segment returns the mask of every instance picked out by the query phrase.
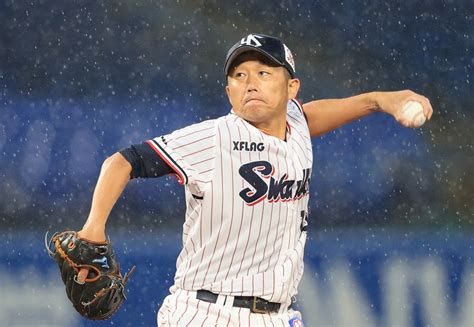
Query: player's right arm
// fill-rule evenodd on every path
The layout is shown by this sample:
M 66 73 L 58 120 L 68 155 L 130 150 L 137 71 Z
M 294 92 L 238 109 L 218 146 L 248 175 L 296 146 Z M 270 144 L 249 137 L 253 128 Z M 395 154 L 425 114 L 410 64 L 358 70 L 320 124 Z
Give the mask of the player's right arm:
M 104 242 L 106 239 L 105 229 L 107 220 L 113 207 L 120 196 L 123 192 L 130 179 L 140 177 L 145 178 L 158 177 L 174 172 L 154 151 L 145 141 L 143 144 L 133 145 L 114 154 L 106 159 L 102 165 L 101 170 L 93 195 L 90 213 L 82 229 L 78 233 L 79 237 L 95 242 Z M 78 282 L 84 281 L 88 273 L 88 268 L 82 268 L 78 275 Z
M 108 217 L 112 209 L 118 198 L 122 193 L 130 178 L 132 169 L 132 165 L 125 159 L 123 155 L 118 152 L 107 158 L 102 165 L 100 174 L 93 195 L 90 213 L 82 230 L 78 232 L 78 236 L 93 242 L 102 242 L 106 241 L 105 230 L 105 225 Z M 79 272 L 77 278 L 78 282 L 83 282 L 89 273 L 87 268 L 82 268 Z
M 102 242 L 106 240 L 105 231 L 106 222 L 111 211 L 118 198 L 122 193 L 131 177 L 132 167 L 131 163 L 120 153 L 118 152 L 107 158 L 102 165 L 101 170 L 93 195 L 90 213 L 85 224 L 79 234 L 80 237 L 93 241 Z
M 154 151 L 146 141 L 145 143 L 133 145 L 116 153 L 105 160 L 102 166 L 101 171 L 94 192 L 90 212 L 85 224 L 79 234 L 80 237 L 93 241 L 101 242 L 106 240 L 105 231 L 106 222 L 111 211 L 116 202 L 124 190 L 128 182 L 133 178 L 150 178 L 162 176 L 174 172 Z

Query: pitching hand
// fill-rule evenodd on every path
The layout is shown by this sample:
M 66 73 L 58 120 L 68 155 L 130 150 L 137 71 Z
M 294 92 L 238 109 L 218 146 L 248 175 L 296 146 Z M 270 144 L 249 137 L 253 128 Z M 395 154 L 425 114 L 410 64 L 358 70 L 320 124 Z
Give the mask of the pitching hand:
M 383 92 L 376 92 L 376 101 L 380 111 L 384 112 L 391 115 L 401 124 L 406 127 L 413 127 L 411 122 L 406 119 L 402 114 L 402 110 L 405 104 L 409 101 L 416 101 L 420 103 L 423 107 L 423 112 L 427 120 L 429 120 L 433 114 L 433 110 L 431 105 L 429 99 L 412 91 L 408 90 L 401 90 L 403 91 Z

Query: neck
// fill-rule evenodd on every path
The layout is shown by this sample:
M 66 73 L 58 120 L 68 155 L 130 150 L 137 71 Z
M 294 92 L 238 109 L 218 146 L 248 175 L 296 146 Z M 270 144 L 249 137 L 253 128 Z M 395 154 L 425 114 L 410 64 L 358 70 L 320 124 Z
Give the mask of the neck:
M 286 118 L 285 116 L 285 120 L 281 120 L 270 122 L 258 124 L 251 124 L 253 125 L 257 128 L 264 133 L 268 135 L 273 136 L 282 140 L 286 140 Z

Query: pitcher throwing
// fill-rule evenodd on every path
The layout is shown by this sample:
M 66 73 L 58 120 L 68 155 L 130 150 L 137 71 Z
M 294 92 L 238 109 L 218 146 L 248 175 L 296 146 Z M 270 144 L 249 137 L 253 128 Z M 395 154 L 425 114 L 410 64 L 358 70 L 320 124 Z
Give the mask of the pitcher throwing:
M 303 326 L 301 314 L 292 308 L 303 272 L 303 256 L 308 229 L 311 225 L 308 216 L 309 187 L 313 162 L 311 138 L 331 131 L 347 123 L 377 111 L 388 113 L 406 127 L 413 127 L 402 117 L 401 110 L 407 101 L 421 102 L 427 120 L 432 116 L 432 109 L 428 99 L 411 91 L 383 92 L 366 93 L 343 99 L 317 100 L 302 104 L 296 99 L 301 81 L 297 78 L 294 59 L 289 48 L 278 38 L 257 34 L 250 34 L 237 43 L 228 51 L 224 66 L 224 72 L 227 79 L 226 91 L 231 107 L 230 113 L 217 119 L 205 121 L 144 142 L 120 151 L 105 160 L 94 194 L 90 214 L 78 237 L 98 242 L 106 240 L 105 225 L 111 209 L 130 179 L 158 177 L 173 173 L 185 188 L 187 209 L 183 228 L 182 249 L 177 260 L 177 269 L 174 282 L 158 313 L 158 325 L 164 326 Z M 80 283 L 87 275 L 87 269 L 82 269 L 76 278 Z

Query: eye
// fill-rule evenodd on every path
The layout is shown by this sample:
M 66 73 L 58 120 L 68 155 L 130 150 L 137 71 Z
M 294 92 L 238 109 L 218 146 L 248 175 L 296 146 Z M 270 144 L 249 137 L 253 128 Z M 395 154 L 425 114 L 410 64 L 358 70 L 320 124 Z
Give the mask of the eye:
M 270 75 L 271 74 L 267 71 L 261 71 L 260 70 L 259 75 L 264 76 Z
M 233 73 L 233 77 L 237 79 L 240 79 L 244 77 L 245 75 L 245 73 L 241 72 L 237 72 L 237 71 Z

